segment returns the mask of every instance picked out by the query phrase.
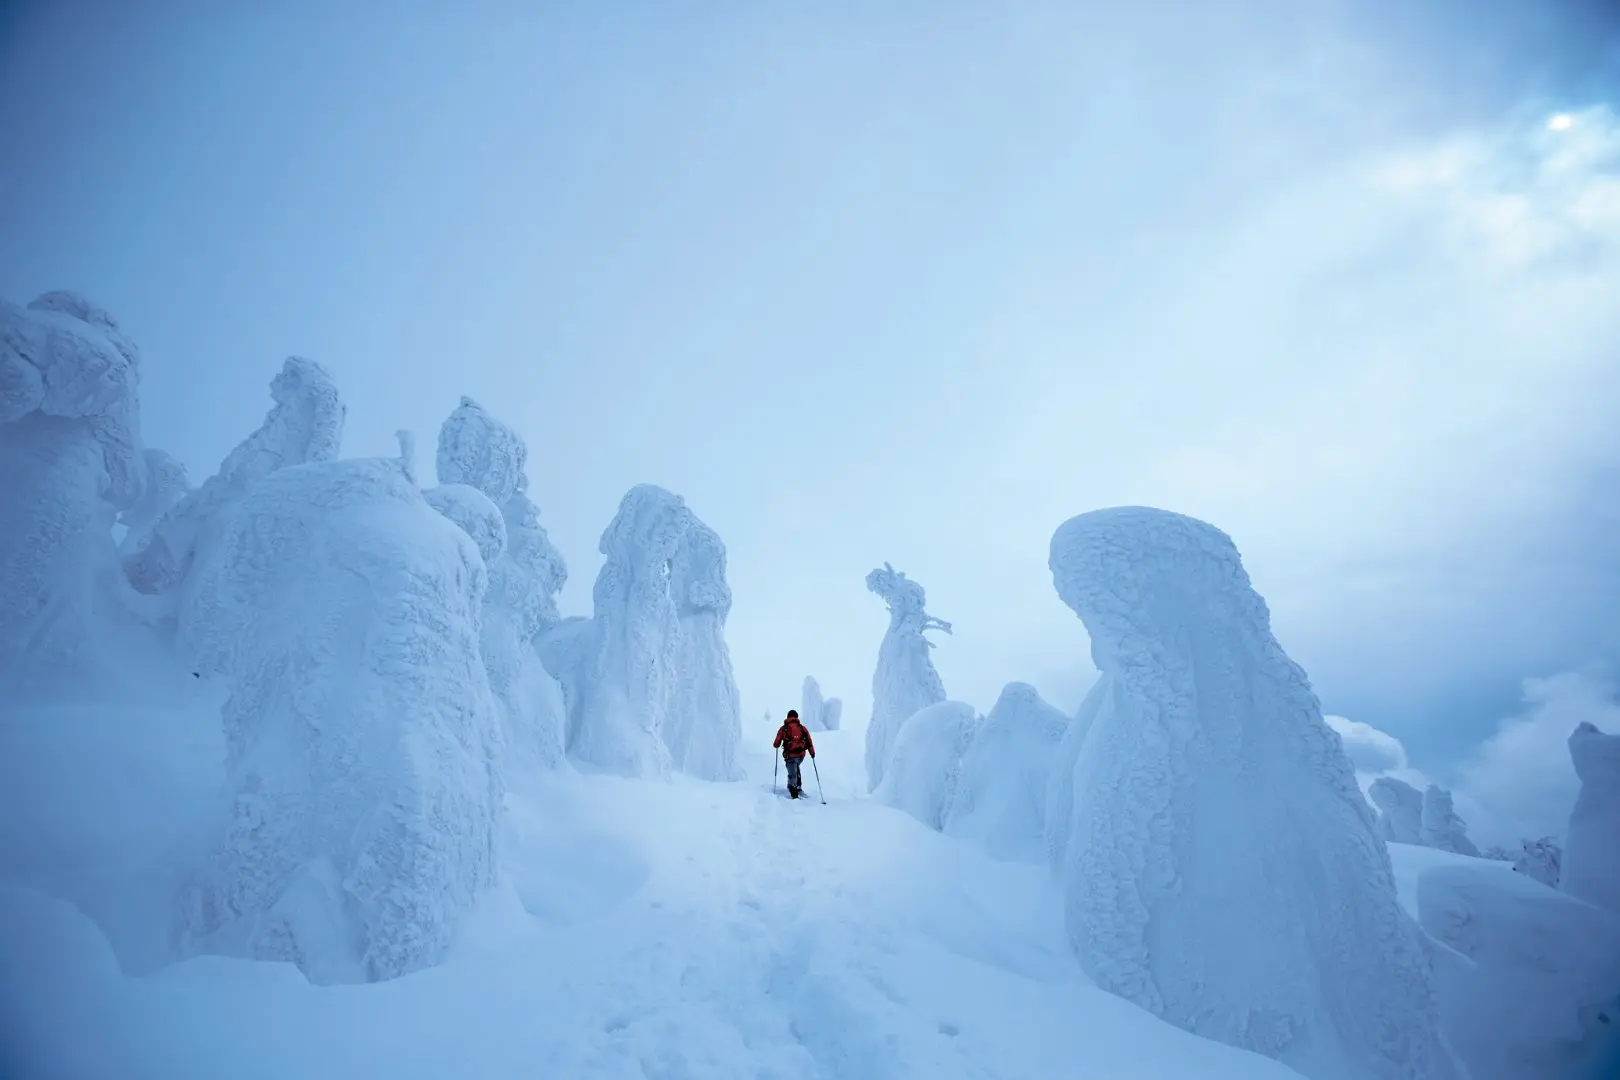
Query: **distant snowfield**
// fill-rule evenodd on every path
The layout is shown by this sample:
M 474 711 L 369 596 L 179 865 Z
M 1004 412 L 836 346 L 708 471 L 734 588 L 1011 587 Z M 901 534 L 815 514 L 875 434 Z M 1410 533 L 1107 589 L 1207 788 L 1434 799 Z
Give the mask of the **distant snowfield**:
M 95 1077 L 330 1077 L 813 1078 L 944 1077 L 1273 1078 L 1297 1075 L 1277 1062 L 1193 1036 L 1088 983 L 1064 936 L 1060 891 L 1045 866 L 998 863 L 865 796 L 861 731 L 817 733 L 818 763 L 829 803 L 789 801 L 772 792 L 767 731 L 749 731 L 748 781 L 726 785 L 678 777 L 668 783 L 554 772 L 541 788 L 509 797 L 505 881 L 472 919 L 443 966 L 373 985 L 312 986 L 292 965 L 200 957 L 139 978 L 122 975 L 105 935 L 73 906 L 28 886 L 0 886 L 0 1002 L 7 1075 Z M 179 763 L 168 731 L 163 769 L 85 775 L 85 743 L 121 727 L 116 743 L 161 718 L 99 713 L 0 727 L 6 758 L 28 731 L 33 762 L 51 759 L 38 743 L 61 740 L 63 765 L 78 761 L 78 784 L 44 770 L 30 787 L 0 791 L 8 850 L 25 854 L 26 877 L 66 895 L 116 891 L 177 840 L 207 785 L 182 782 L 212 755 L 202 733 L 189 767 Z M 76 807 L 82 812 L 30 846 L 15 811 Z M 140 820 L 121 813 L 146 805 Z

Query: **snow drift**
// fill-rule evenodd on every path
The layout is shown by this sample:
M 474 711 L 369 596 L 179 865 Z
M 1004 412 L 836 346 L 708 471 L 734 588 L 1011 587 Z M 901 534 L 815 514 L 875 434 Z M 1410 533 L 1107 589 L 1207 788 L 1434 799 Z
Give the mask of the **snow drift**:
M 946 834 L 974 842 L 994 858 L 1039 863 L 1044 857 L 1044 831 L 1049 770 L 1071 719 L 1044 701 L 1032 685 L 1015 681 L 1006 685 L 983 722 L 978 724 L 962 758 L 953 799 L 942 829 Z
M 911 815 L 928 827 L 937 831 L 943 828 L 956 794 L 962 759 L 978 725 L 978 717 L 972 706 L 961 702 L 945 701 L 922 708 L 905 721 L 896 737 L 884 777 L 874 794 L 877 800 Z
M 1620 735 L 1605 734 L 1590 723 L 1582 722 L 1567 740 L 1573 764 L 1581 785 L 1569 822 L 1561 867 L 1561 888 L 1568 894 L 1620 914 Z
M 439 963 L 459 922 L 492 876 L 495 829 L 501 800 L 499 731 L 480 651 L 479 611 L 486 584 L 485 564 L 472 539 L 429 506 L 399 461 L 370 458 L 276 469 L 258 481 L 218 524 L 213 549 L 189 580 L 191 638 L 200 669 L 225 675 L 231 690 L 224 709 L 230 808 L 219 839 L 197 871 L 186 899 L 186 950 L 292 962 L 317 982 L 384 980 Z
M 143 494 L 146 470 L 139 423 L 139 352 L 109 314 L 76 294 L 51 291 L 23 308 L 0 299 L 0 508 L 0 672 L 15 692 L 23 690 L 22 679 L 46 689 L 57 675 L 82 674 L 94 663 L 116 586 L 117 553 L 110 531 L 118 512 L 136 507 Z
M 739 757 L 742 734 L 739 693 L 723 631 L 733 602 L 726 578 L 726 548 L 716 533 L 686 509 L 688 522 L 670 565 L 669 584 L 678 618 L 677 633 L 670 655 L 670 696 L 662 734 L 674 769 L 707 780 L 732 781 L 743 778 Z
M 1398 904 L 1390 859 L 1337 736 L 1326 725 L 1304 673 L 1283 652 L 1229 537 L 1208 524 L 1159 509 L 1123 508 L 1085 513 L 1063 524 L 1052 538 L 1050 564 L 1058 594 L 1082 619 L 1091 637 L 1093 661 L 1113 683 L 1075 762 L 1074 807 L 1064 878 L 1068 926 L 1081 963 L 1097 984 L 1197 1034 L 1271 1056 L 1312 1078 L 1444 1078 L 1457 1073 L 1439 1033 L 1434 987 L 1419 933 Z
M 924 633 L 935 628 L 950 634 L 952 625 L 925 613 L 926 595 L 923 587 L 886 563 L 883 568 L 868 573 L 866 587 L 885 601 L 891 620 L 881 644 L 873 682 L 873 714 L 867 730 L 865 761 L 869 790 L 875 791 L 883 779 L 900 727 L 919 709 L 946 700 L 945 689 L 928 653 L 933 646 Z

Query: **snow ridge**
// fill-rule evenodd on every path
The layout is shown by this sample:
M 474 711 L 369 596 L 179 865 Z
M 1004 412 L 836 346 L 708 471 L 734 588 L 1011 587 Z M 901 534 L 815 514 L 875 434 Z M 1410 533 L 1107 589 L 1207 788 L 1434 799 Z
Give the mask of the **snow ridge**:
M 1271 635 L 1268 608 L 1252 587 L 1232 540 L 1204 522 L 1155 509 L 1131 507 L 1085 513 L 1061 525 L 1052 539 L 1050 564 L 1058 594 L 1086 624 L 1097 668 L 1113 679 L 1108 704 L 1096 717 L 1076 761 L 1072 829 L 1064 878 L 1069 929 L 1082 964 L 1098 984 L 1197 1034 L 1275 1057 L 1309 1077 L 1441 1078 L 1455 1075 L 1455 1065 L 1438 1034 L 1436 996 L 1418 932 L 1398 905 L 1390 859 L 1338 738 L 1326 724 L 1304 674 Z
M 883 779 L 900 728 L 917 710 L 946 700 L 945 690 L 928 652 L 935 646 L 924 634 L 934 628 L 951 634 L 951 624 L 927 614 L 925 589 L 885 562 L 884 568 L 871 571 L 866 578 L 867 589 L 885 600 L 891 621 L 881 644 L 873 682 L 873 714 L 867 730 L 865 760 L 869 791 L 875 791 Z

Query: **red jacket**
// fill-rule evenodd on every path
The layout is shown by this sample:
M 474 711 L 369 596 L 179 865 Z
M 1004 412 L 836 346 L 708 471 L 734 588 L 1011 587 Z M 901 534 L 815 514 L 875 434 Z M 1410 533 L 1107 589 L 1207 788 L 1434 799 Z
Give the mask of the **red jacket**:
M 773 747 L 781 748 L 783 759 L 788 760 L 800 760 L 808 753 L 811 757 L 815 757 L 815 750 L 810 733 L 797 718 L 786 720 L 776 735 Z

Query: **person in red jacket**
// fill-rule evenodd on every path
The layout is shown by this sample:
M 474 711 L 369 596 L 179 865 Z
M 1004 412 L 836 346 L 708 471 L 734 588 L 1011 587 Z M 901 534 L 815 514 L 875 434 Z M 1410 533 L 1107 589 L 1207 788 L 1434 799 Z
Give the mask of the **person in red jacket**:
M 773 746 L 780 749 L 787 771 L 789 796 L 796 799 L 800 797 L 802 790 L 800 770 L 806 754 L 813 758 L 816 752 L 810 733 L 801 723 L 796 710 L 789 710 L 784 723 L 777 732 Z

